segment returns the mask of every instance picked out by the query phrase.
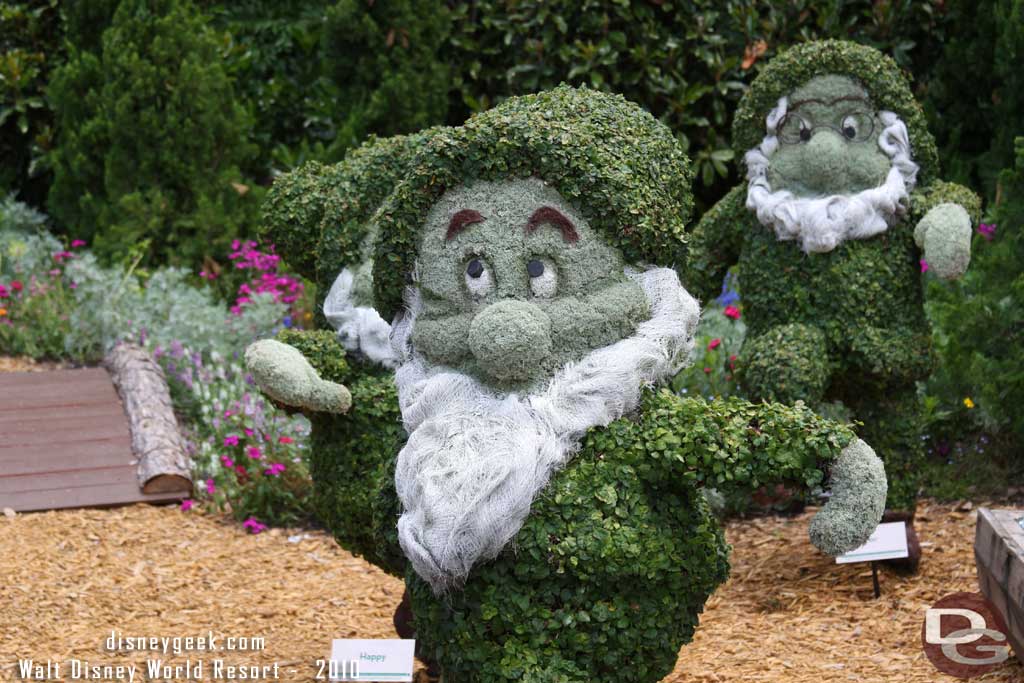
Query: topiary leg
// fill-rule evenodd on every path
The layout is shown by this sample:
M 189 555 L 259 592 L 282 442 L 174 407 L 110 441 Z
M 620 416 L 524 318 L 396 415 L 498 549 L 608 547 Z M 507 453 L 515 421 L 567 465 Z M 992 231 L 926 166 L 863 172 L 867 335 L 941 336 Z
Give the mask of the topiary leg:
M 829 360 L 825 334 L 819 329 L 809 325 L 795 323 L 773 327 L 763 334 L 747 338 L 741 352 L 742 381 L 750 398 L 790 404 L 800 399 L 813 408 L 819 404 L 829 383 L 832 367 Z
M 880 387 L 878 391 L 845 397 L 848 406 L 853 410 L 855 419 L 864 423 L 859 431 L 864 439 L 873 447 L 884 463 L 889 484 L 887 506 L 888 510 L 909 513 L 914 510 L 919 486 L 921 468 L 925 455 L 921 438 L 922 432 L 921 406 L 914 385 L 902 387 Z

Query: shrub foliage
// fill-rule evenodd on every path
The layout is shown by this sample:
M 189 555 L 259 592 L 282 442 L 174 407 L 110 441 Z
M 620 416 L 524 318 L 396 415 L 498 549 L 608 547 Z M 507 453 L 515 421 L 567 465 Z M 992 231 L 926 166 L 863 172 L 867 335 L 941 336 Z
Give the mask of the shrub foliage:
M 132 245 L 149 239 L 146 262 L 197 263 L 205 256 L 225 250 L 232 237 L 245 231 L 256 214 L 260 194 L 244 182 L 239 167 L 255 152 L 244 137 L 251 120 L 245 108 L 237 102 L 218 51 L 218 39 L 192 5 L 174 0 L 123 0 L 110 26 L 103 34 L 101 52 L 95 53 L 74 49 L 68 63 L 56 71 L 49 93 L 57 115 L 58 141 L 53 156 L 54 182 L 49 195 L 50 210 L 67 228 L 91 242 L 102 259 L 121 255 Z

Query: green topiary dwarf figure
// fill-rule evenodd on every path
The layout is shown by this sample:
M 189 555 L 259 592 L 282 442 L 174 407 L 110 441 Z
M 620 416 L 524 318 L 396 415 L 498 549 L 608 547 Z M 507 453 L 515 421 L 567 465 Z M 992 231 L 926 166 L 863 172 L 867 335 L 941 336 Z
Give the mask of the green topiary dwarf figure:
M 703 298 L 714 296 L 728 267 L 739 263 L 748 333 L 741 355 L 743 386 L 752 398 L 791 403 L 801 399 L 813 407 L 840 399 L 864 425 L 863 434 L 884 459 L 890 484 L 888 502 L 891 518 L 912 521 L 923 449 L 921 414 L 914 384 L 931 372 L 930 333 L 923 306 L 921 271 L 926 269 L 944 278 L 958 278 L 968 267 L 972 226 L 979 212 L 979 199 L 967 189 L 937 180 L 937 154 L 921 110 L 894 61 L 872 48 L 842 41 L 822 41 L 793 47 L 774 59 L 754 80 L 734 116 L 733 145 L 746 151 L 747 183 L 735 188 L 700 220 L 693 233 L 687 282 Z M 911 569 L 921 553 L 910 527 Z
M 688 360 L 700 309 L 669 266 L 685 258 L 684 223 L 691 207 L 689 162 L 670 131 L 645 111 L 617 96 L 563 86 L 548 92 L 511 99 L 456 128 L 431 131 L 391 192 L 361 230 L 376 234 L 371 277 L 376 311 L 391 321 L 398 405 L 407 437 L 392 456 L 378 451 L 378 467 L 353 468 L 353 444 L 316 437 L 317 459 L 338 469 L 328 485 L 365 486 L 379 510 L 394 510 L 390 521 L 378 516 L 379 558 L 403 557 L 420 655 L 440 663 L 445 683 L 520 681 L 581 683 L 658 681 L 672 670 L 680 647 L 692 639 L 704 602 L 728 574 L 728 547 L 704 500 L 702 486 L 741 492 L 772 482 L 831 487 L 833 496 L 811 523 L 811 540 L 831 555 L 859 546 L 876 526 L 884 508 L 886 481 L 880 459 L 846 427 L 824 420 L 802 406 L 680 398 L 663 386 Z M 271 394 L 300 405 L 343 411 L 348 402 L 321 403 L 324 393 L 345 394 L 325 376 L 339 350 L 269 340 L 251 346 L 246 355 L 256 380 Z M 364 530 L 340 527 L 334 531 L 344 546 Z M 359 398 L 352 392 L 351 411 L 359 411 Z M 310 238 L 318 259 L 324 248 Z

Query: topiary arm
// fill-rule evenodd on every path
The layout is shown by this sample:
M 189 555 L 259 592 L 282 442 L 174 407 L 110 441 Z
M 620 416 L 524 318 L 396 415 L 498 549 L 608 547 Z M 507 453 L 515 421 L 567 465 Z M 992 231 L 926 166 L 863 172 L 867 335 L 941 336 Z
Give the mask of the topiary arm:
M 737 261 L 742 244 L 743 228 L 750 224 L 751 216 L 745 205 L 747 187 L 742 183 L 731 191 L 703 216 L 690 235 L 688 260 L 682 278 L 684 284 L 700 301 L 706 301 L 718 295 L 724 277 L 729 268 Z
M 937 181 L 913 193 L 911 197 L 911 216 L 914 226 L 915 241 L 930 269 L 943 279 L 956 279 L 963 275 L 969 265 L 972 227 L 980 218 L 980 200 L 978 196 L 966 188 L 952 183 Z
M 245 358 L 247 366 L 261 390 L 273 399 L 290 406 L 318 412 L 345 413 L 351 406 L 351 396 L 348 389 L 341 383 L 347 372 L 344 351 L 332 332 L 287 330 L 278 336 L 282 341 L 267 339 L 253 343 L 246 349 Z
M 863 544 L 877 525 L 884 511 L 887 489 L 883 465 L 871 449 L 846 426 L 822 418 L 799 403 L 793 407 L 771 402 L 758 404 L 736 399 L 709 401 L 690 398 L 682 399 L 665 390 L 647 397 L 644 418 L 645 450 L 654 462 L 651 470 L 658 477 L 682 478 L 696 485 L 711 487 L 726 492 L 748 492 L 770 483 L 786 482 L 812 488 L 824 484 L 829 477 L 833 496 L 812 523 L 811 536 L 815 546 L 835 556 Z

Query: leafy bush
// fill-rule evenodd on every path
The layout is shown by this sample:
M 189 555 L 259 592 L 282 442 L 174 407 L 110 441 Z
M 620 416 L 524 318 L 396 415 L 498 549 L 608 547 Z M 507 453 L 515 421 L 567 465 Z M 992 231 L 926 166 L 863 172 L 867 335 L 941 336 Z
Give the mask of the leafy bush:
M 974 238 L 972 264 L 964 278 L 954 283 L 930 282 L 929 312 L 940 332 L 936 336 L 936 348 L 941 361 L 940 371 L 931 381 L 930 390 L 942 398 L 947 409 L 968 417 L 974 425 L 992 431 L 1005 431 L 1015 435 L 1019 444 L 1024 444 L 1024 336 L 1024 136 L 1016 139 L 1016 166 L 1005 170 L 1000 177 L 999 202 L 990 208 L 990 218 L 978 228 Z
M 453 4 L 453 30 L 444 52 L 453 70 L 454 98 L 449 122 L 459 123 L 467 113 L 487 109 L 505 97 L 551 88 L 564 81 L 616 92 L 640 104 L 673 129 L 690 153 L 703 188 L 697 188 L 700 204 L 709 205 L 727 190 L 728 162 L 736 156 L 729 143 L 730 117 L 744 88 L 778 49 L 797 42 L 832 37 L 866 43 L 890 53 L 901 66 L 925 76 L 938 56 L 949 21 L 942 1 L 877 3 L 867 1 L 824 3 L 805 0 L 765 3 L 746 0 L 724 3 L 703 0 L 687 3 L 586 0 L 478 0 Z
M 1024 132 L 1024 81 L 1020 66 L 1024 61 L 1024 0 L 954 0 L 947 4 L 946 13 L 949 34 L 927 86 L 926 105 L 947 174 L 953 179 L 972 187 L 982 189 L 992 200 L 1000 170 L 1014 165 L 1014 137 Z
M 337 136 L 330 153 L 331 159 L 340 160 L 348 149 L 357 146 L 371 133 L 383 136 L 411 133 L 444 121 L 447 108 L 448 66 L 439 59 L 439 51 L 449 32 L 449 15 L 443 0 L 390 0 L 386 2 L 359 0 L 341 0 L 327 12 L 323 54 L 325 74 L 337 88 L 336 106 L 341 105 L 336 121 Z
M 48 93 L 57 115 L 58 140 L 52 156 L 55 176 L 48 200 L 52 214 L 72 233 L 91 241 L 98 255 L 108 262 L 144 240 L 150 240 L 142 262 L 190 264 L 226 247 L 232 237 L 252 228 L 261 193 L 244 183 L 239 169 L 255 152 L 245 139 L 252 117 L 234 98 L 231 82 L 222 65 L 218 38 L 191 4 L 174 0 L 123 0 L 103 37 L 101 53 L 85 52 L 74 47 L 68 63 L 56 71 Z
M 736 277 L 730 274 L 723 285 L 723 294 L 716 300 L 705 304 L 696 333 L 694 358 L 691 365 L 680 372 L 672 381 L 673 388 L 681 394 L 703 397 L 707 399 L 721 398 L 743 394 L 737 379 L 740 351 L 746 335 L 746 325 L 742 321 L 738 294 L 730 287 Z
M 243 168 L 262 181 L 272 166 L 290 168 L 311 155 L 324 156 L 324 147 L 336 137 L 339 102 L 337 90 L 323 75 L 322 45 L 327 11 L 335 0 L 233 0 L 229 2 L 202 2 L 203 8 L 209 12 L 213 26 L 224 33 L 224 64 L 233 80 L 238 99 L 252 107 L 256 120 L 248 132 L 250 142 L 260 149 L 260 155 Z
M 62 57 L 60 46 L 59 0 L 16 0 L 0 2 L 0 160 L 0 192 L 15 191 L 23 199 L 39 206 L 44 200 L 49 179 L 44 158 L 51 145 L 53 116 L 44 99 L 44 92 L 52 70 Z

